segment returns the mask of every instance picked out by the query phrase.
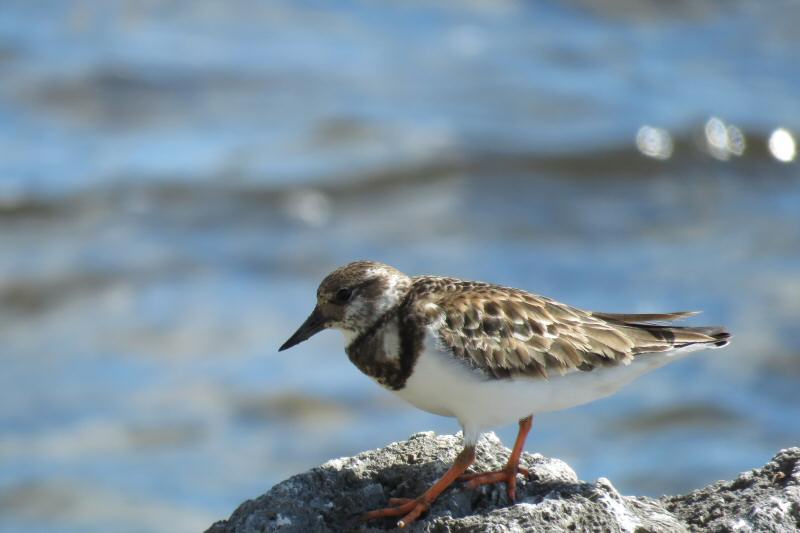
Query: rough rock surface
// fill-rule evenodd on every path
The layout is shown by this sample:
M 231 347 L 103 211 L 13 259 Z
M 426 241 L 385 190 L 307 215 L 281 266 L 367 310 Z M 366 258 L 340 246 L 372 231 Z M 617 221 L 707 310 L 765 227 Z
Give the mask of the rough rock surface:
M 426 514 L 407 529 L 414 532 L 559 532 L 563 531 L 652 533 L 661 532 L 785 532 L 800 531 L 800 447 L 780 451 L 765 467 L 744 473 L 731 482 L 719 482 L 686 495 L 656 498 L 620 496 L 608 480 L 602 478 L 592 483 L 578 480 L 572 469 L 563 461 L 525 453 L 521 462 L 532 472 L 528 480 L 519 479 L 517 504 L 509 505 L 503 484 L 486 485 L 476 490 L 469 490 L 457 483 L 444 492 Z M 416 497 L 446 471 L 463 445 L 460 437 L 419 432 L 402 442 L 347 458 L 335 459 L 280 483 L 259 498 L 245 502 L 226 520 L 215 523 L 206 533 L 305 532 L 342 531 L 381 531 L 395 528 L 395 521 L 390 518 L 364 524 L 359 517 L 366 511 L 386 506 L 389 497 Z M 510 453 L 493 434 L 487 434 L 479 443 L 474 471 L 485 471 L 502 467 Z
M 721 481 L 682 496 L 668 496 L 660 499 L 666 508 L 687 525 L 690 531 L 697 532 L 705 531 L 746 533 L 753 532 L 800 532 L 800 448 L 795 447 L 780 451 L 772 460 L 762 467 L 745 472 L 732 481 Z

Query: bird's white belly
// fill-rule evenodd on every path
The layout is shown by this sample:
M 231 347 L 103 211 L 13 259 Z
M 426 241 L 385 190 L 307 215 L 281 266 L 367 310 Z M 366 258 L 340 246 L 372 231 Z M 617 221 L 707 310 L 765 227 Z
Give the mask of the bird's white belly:
M 394 392 L 418 408 L 441 415 L 456 417 L 467 432 L 482 432 L 488 429 L 512 423 L 529 415 L 574 407 L 609 395 L 643 374 L 675 359 L 676 352 L 639 356 L 631 364 L 596 369 L 588 372 L 576 371 L 563 375 L 554 374 L 549 379 L 522 377 L 510 379 L 488 379 L 438 349 L 436 341 L 429 337 L 425 343 L 425 347 L 403 389 Z

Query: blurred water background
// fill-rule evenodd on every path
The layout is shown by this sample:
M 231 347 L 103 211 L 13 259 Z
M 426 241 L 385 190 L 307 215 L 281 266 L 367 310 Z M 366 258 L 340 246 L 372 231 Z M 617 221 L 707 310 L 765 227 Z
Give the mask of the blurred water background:
M 285 354 L 275 351 L 312 309 L 317 282 L 332 268 L 359 257 L 383 260 L 411 274 L 444 274 L 514 285 L 589 309 L 632 312 L 704 309 L 694 324 L 726 324 L 736 336 L 729 349 L 697 355 L 644 378 L 612 398 L 566 412 L 537 417 L 527 449 L 567 460 L 585 480 L 607 475 L 624 494 L 679 493 L 759 465 L 780 448 L 800 444 L 800 173 L 794 160 L 800 123 L 800 11 L 797 2 L 612 0 L 423 2 L 85 1 L 4 0 L 0 13 L 0 531 L 199 531 L 282 479 L 335 456 L 350 455 L 425 430 L 456 432 L 456 422 L 407 407 L 364 377 L 346 360 L 338 333 L 325 333 Z M 514 427 L 498 432 L 507 444 L 513 442 Z

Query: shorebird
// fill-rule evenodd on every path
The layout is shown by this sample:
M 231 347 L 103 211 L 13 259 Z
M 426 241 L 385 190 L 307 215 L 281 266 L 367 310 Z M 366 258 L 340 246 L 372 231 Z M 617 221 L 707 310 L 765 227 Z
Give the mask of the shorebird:
M 388 507 L 366 513 L 364 518 L 401 517 L 397 524 L 401 528 L 416 520 L 448 486 L 460 478 L 472 488 L 488 483 L 505 482 L 509 499 L 515 501 L 517 474 L 528 474 L 518 463 L 535 414 L 565 409 L 606 397 L 638 377 L 697 350 L 727 346 L 731 335 L 722 327 L 676 327 L 664 323 L 696 314 L 692 312 L 625 314 L 586 311 L 523 290 L 486 283 L 436 276 L 409 276 L 388 265 L 371 261 L 357 261 L 336 269 L 321 282 L 312 314 L 278 350 L 288 349 L 329 327 L 343 332 L 348 358 L 358 369 L 384 387 L 424 411 L 456 418 L 463 429 L 464 447 L 449 470 L 418 498 L 390 498 Z M 475 458 L 475 445 L 482 432 L 517 421 L 520 428 L 507 465 L 500 471 L 464 474 Z

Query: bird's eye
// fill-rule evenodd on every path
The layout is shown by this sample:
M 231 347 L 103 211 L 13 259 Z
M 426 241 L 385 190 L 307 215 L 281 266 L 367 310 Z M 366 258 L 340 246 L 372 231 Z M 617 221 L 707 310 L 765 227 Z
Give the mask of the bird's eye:
M 342 289 L 338 290 L 335 296 L 336 301 L 342 303 L 349 301 L 352 295 L 352 290 L 347 288 Z

